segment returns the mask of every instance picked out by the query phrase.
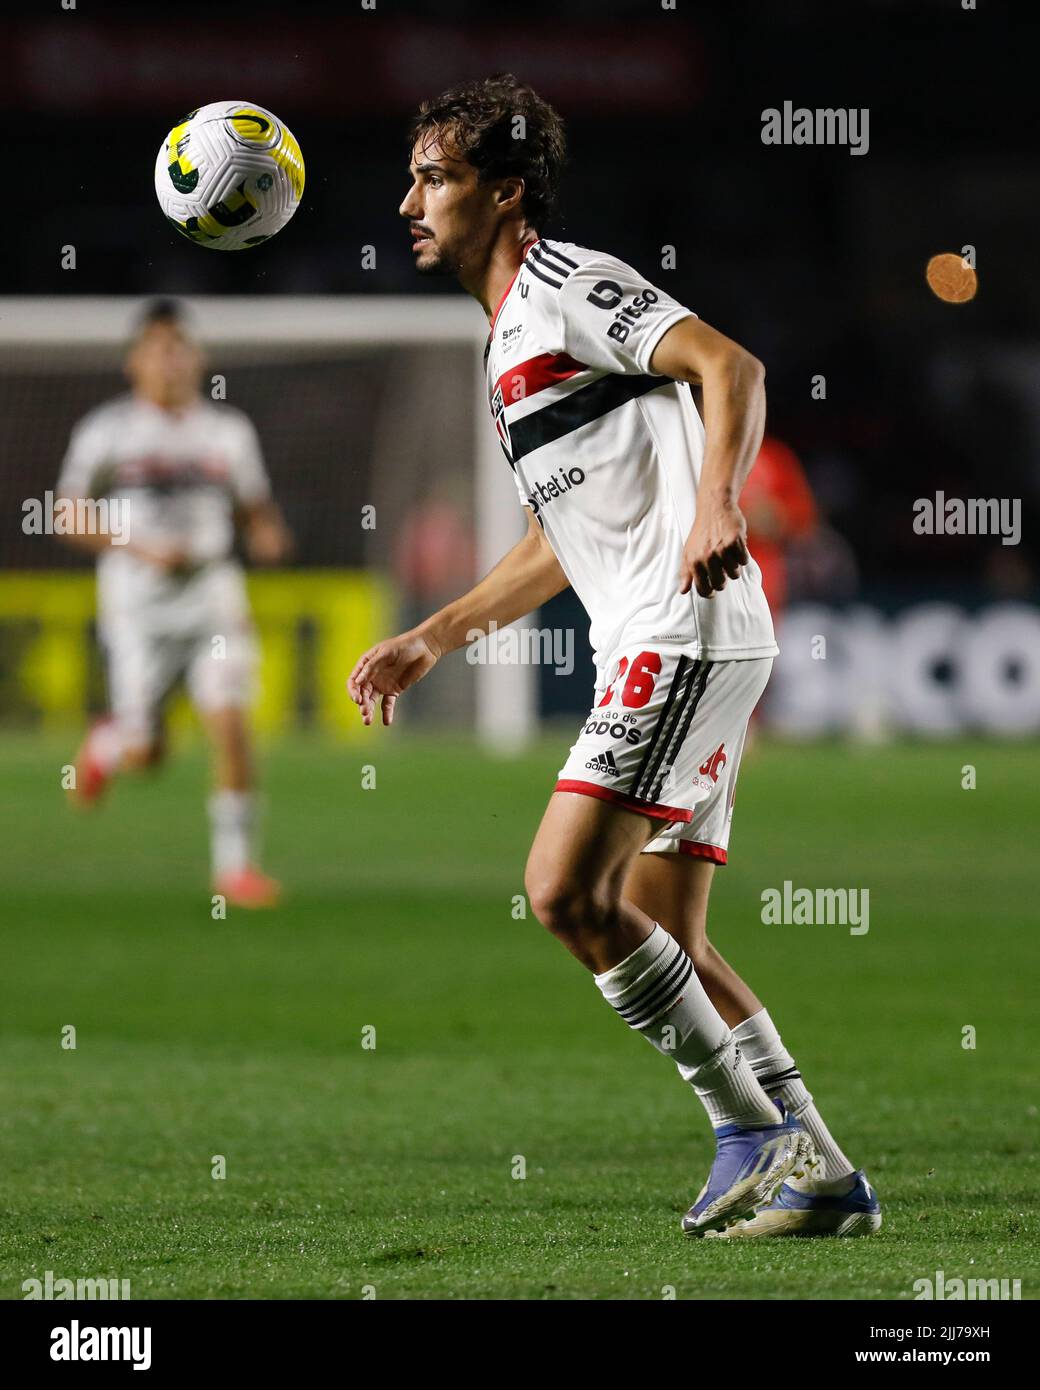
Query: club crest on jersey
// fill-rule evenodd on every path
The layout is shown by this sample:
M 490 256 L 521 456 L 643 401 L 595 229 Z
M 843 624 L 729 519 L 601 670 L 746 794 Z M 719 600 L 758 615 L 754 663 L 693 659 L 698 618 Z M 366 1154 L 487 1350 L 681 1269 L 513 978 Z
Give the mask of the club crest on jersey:
M 507 421 L 506 422 L 504 395 L 500 385 L 495 388 L 490 404 L 496 429 L 502 446 L 511 467 L 513 467 L 512 454 Z

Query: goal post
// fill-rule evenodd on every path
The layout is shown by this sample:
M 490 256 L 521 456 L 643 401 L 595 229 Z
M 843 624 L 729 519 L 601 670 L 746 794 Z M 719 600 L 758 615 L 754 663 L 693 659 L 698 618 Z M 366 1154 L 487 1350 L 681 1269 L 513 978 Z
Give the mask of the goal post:
M 342 393 L 381 397 L 380 409 L 369 411 L 370 437 L 358 432 L 340 442 L 344 451 L 363 439 L 361 466 L 379 476 L 400 465 L 404 471 L 398 497 L 419 481 L 428 444 L 432 470 L 438 468 L 437 447 L 445 449 L 470 478 L 474 579 L 486 573 L 524 533 L 524 518 L 488 409 L 483 361 L 488 328 L 478 307 L 450 296 L 185 296 L 176 296 L 218 367 L 227 362 L 249 364 L 267 373 L 252 389 L 267 406 L 284 381 L 285 431 L 299 424 L 302 456 L 294 459 L 310 509 L 323 507 L 319 477 L 306 486 L 308 439 L 320 440 L 326 475 L 332 478 L 337 445 L 320 434 L 316 413 L 334 421 L 328 399 L 335 394 L 336 362 L 344 362 Z M 117 369 L 132 326 L 147 297 L 52 296 L 0 298 L 0 392 L 17 375 L 23 391 L 45 392 L 59 412 L 69 375 Z M 473 723 L 480 742 L 493 752 L 514 753 L 529 744 L 538 722 L 537 668 L 488 662 L 473 662 Z M 23 429 L 16 420 L 8 430 L 6 470 L 18 470 L 28 431 L 47 407 L 35 400 Z M 305 390 L 307 362 L 322 360 L 328 379 L 322 392 Z M 422 401 L 433 417 L 414 421 L 406 434 L 404 422 L 412 406 L 409 396 L 421 383 Z M 27 489 L 38 488 L 42 462 L 28 468 Z M 360 379 L 345 366 L 371 360 Z M 413 356 L 406 371 L 397 359 L 410 350 Z M 303 550 L 297 560 L 306 565 L 315 561 Z M 353 653 L 343 652 L 344 677 Z M 383 554 L 392 550 L 392 540 L 382 539 Z M 233 391 L 228 397 L 254 413 Z M 456 442 L 468 459 L 455 459 Z M 76 400 L 74 415 L 82 414 L 83 401 Z M 397 385 L 405 391 L 402 399 L 393 399 Z M 347 402 L 361 409 L 369 402 Z

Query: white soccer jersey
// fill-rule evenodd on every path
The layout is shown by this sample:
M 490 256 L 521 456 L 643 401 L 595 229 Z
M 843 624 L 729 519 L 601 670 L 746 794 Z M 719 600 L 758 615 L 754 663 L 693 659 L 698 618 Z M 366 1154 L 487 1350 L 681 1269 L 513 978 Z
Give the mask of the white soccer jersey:
M 255 429 L 245 415 L 231 407 L 200 400 L 183 411 L 170 412 L 136 396 L 126 394 L 89 412 L 74 430 L 57 485 L 58 495 L 119 499 L 128 522 L 129 542 L 175 546 L 188 553 L 188 571 L 171 575 L 118 543 L 101 552 L 98 563 L 99 616 L 103 624 L 140 614 L 154 624 L 167 620 L 173 629 L 211 620 L 216 613 L 244 609 L 244 590 L 239 566 L 232 561 L 235 506 L 253 506 L 271 495 Z
M 709 599 L 679 592 L 680 561 L 694 519 L 705 433 L 688 385 L 650 372 L 649 362 L 661 335 L 692 312 L 614 257 L 571 244 L 541 239 L 533 245 L 494 315 L 485 364 L 492 414 L 523 505 L 533 510 L 591 621 L 590 638 L 598 665 L 604 664 L 623 641 L 678 642 L 695 657 L 713 661 L 773 656 L 778 651 L 758 567 L 752 559 L 739 577 Z

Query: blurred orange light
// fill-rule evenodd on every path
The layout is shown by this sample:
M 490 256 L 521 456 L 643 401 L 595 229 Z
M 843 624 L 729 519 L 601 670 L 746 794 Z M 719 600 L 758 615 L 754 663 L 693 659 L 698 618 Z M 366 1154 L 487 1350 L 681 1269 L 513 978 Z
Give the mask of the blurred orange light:
M 942 253 L 934 256 L 928 261 L 926 272 L 927 284 L 939 299 L 949 303 L 963 303 L 971 300 L 977 292 L 977 275 L 975 270 L 957 253 Z

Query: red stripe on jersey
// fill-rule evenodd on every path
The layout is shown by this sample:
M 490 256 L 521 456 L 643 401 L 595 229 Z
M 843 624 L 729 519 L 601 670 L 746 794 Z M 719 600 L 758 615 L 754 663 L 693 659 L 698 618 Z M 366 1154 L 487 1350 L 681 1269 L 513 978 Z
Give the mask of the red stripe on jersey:
M 689 823 L 692 819 L 692 811 L 654 803 L 647 803 L 609 788 L 593 783 L 581 780 L 560 780 L 555 786 L 554 791 L 578 793 L 615 803 L 652 818 L 673 822 Z
M 586 364 L 580 362 L 565 353 L 545 353 L 516 364 L 508 371 L 502 374 L 496 383 L 496 389 L 501 389 L 505 405 L 516 403 L 588 369 Z
M 538 243 L 539 237 L 534 237 L 531 241 L 524 245 L 521 264 L 515 272 L 491 317 L 490 326 L 493 333 L 496 321 L 508 297 L 523 266 L 523 261 L 532 247 Z
M 522 267 L 522 264 L 517 270 L 511 280 L 505 292 L 499 302 L 491 318 L 490 325 L 492 333 L 494 330 L 495 324 L 503 306 L 513 287 Z

